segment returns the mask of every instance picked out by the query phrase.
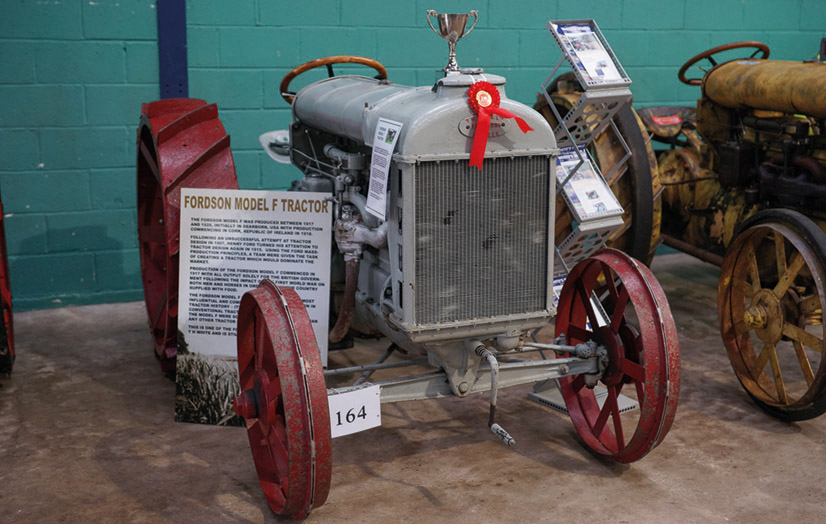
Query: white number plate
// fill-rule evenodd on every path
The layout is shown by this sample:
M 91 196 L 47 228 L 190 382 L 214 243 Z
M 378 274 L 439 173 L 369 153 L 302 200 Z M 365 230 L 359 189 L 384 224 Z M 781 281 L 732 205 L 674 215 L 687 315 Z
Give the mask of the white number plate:
M 344 393 L 328 395 L 332 437 L 334 438 L 366 430 L 381 425 L 380 394 L 380 386 L 376 385 Z

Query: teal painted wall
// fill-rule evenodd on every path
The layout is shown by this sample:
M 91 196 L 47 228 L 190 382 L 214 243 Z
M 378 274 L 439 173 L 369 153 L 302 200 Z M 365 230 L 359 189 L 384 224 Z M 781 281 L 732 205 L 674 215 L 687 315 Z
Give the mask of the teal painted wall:
M 769 44 L 774 58 L 799 60 L 814 56 L 821 36 L 826 36 L 826 0 L 513 0 L 398 0 L 191 0 L 187 2 L 190 95 L 216 102 L 231 137 L 241 188 L 285 188 L 298 170 L 273 163 L 258 149 L 258 134 L 287 126 L 291 113 L 277 92 L 281 77 L 295 65 L 318 57 L 339 54 L 356 54 L 376 58 L 388 68 L 390 79 L 403 84 L 431 84 L 446 61 L 447 47 L 426 25 L 424 13 L 428 7 L 443 12 L 480 11 L 480 24 L 458 47 L 458 60 L 462 66 L 479 66 L 508 78 L 508 96 L 531 105 L 537 90 L 560 56 L 544 26 L 548 19 L 595 18 L 630 75 L 636 105 L 693 104 L 700 90 L 679 84 L 675 73 L 686 59 L 709 47 L 737 40 L 759 40 Z M 0 176 L 13 294 L 17 310 L 86 303 L 142 299 L 136 233 L 134 164 L 135 134 L 141 103 L 159 97 L 155 0 L 1 0 L 0 5 Z M 305 75 L 307 81 L 324 77 L 322 71 Z
M 136 234 L 134 166 L 135 160 L 135 128 L 140 112 L 140 101 L 158 98 L 155 3 L 144 0 L 92 1 L 1 0 L 0 5 L 0 185 L 5 216 L 5 228 L 15 310 L 50 307 L 68 304 L 136 300 L 142 297 Z

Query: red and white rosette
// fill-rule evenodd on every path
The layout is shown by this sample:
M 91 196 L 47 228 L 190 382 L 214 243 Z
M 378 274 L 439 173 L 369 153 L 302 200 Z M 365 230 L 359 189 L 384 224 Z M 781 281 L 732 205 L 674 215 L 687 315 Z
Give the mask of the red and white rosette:
M 500 95 L 497 88 L 489 82 L 475 82 L 468 90 L 467 94 L 470 107 L 477 115 L 477 121 L 470 158 L 469 165 L 474 166 L 481 170 L 483 163 L 490 127 L 491 113 L 505 118 L 514 118 L 523 134 L 533 130 L 525 120 L 500 107 Z

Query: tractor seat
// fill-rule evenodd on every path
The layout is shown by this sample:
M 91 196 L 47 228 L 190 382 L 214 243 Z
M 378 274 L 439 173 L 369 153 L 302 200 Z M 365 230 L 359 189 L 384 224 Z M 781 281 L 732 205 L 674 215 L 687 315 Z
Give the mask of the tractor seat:
M 676 106 L 656 106 L 637 109 L 637 112 L 641 118 L 647 130 L 657 138 L 664 142 L 671 143 L 675 137 L 679 135 L 684 127 L 688 127 L 693 129 L 696 122 L 696 109 L 692 107 Z

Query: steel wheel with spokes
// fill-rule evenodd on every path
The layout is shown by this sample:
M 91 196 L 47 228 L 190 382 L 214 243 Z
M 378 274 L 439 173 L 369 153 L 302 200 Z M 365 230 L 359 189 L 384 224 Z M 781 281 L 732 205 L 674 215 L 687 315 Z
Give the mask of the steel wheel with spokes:
M 721 333 L 733 368 L 740 382 L 759 407 L 775 417 L 789 421 L 810 419 L 826 412 L 826 363 L 823 358 L 826 329 L 822 316 L 822 305 L 826 297 L 826 235 L 812 220 L 801 214 L 790 210 L 772 209 L 757 213 L 745 222 L 724 258 L 718 290 L 718 305 Z
M 329 492 L 331 472 L 331 434 L 327 396 L 320 354 L 309 317 L 299 296 L 290 288 L 277 286 L 267 279 L 256 289 L 248 292 L 242 297 L 238 319 L 238 366 L 242 393 L 236 398 L 235 409 L 245 420 L 256 470 L 267 501 L 275 513 L 299 519 L 307 516 L 311 509 L 324 503 Z
M 588 447 L 619 462 L 632 462 L 643 457 L 661 442 L 669 430 L 675 415 L 680 383 L 679 368 L 679 352 L 676 328 L 665 296 L 656 279 L 645 266 L 622 252 L 612 249 L 605 249 L 577 264 L 568 276 L 560 296 L 556 324 L 556 334 L 566 334 L 569 345 L 595 340 L 607 353 L 607 364 L 596 388 L 589 388 L 583 375 L 561 378 L 559 384 L 570 416 L 579 434 Z M 632 405 L 635 400 L 640 409 L 625 411 L 623 404 Z

